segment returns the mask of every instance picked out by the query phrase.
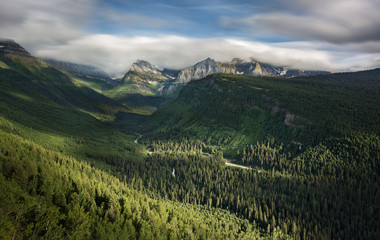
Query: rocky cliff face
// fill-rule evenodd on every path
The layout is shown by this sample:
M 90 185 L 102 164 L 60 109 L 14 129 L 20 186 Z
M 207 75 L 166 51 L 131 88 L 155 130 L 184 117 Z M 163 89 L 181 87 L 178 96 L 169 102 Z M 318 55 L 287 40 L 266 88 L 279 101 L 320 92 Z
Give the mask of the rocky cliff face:
M 124 82 L 129 81 L 149 81 L 147 82 L 156 81 L 166 81 L 171 79 L 167 76 L 155 66 L 148 62 L 143 60 L 137 60 L 136 62 L 131 65 L 130 69 L 123 79 Z
M 319 71 L 305 71 L 294 69 L 288 69 L 287 67 L 275 66 L 268 64 L 262 63 L 255 61 L 246 62 L 243 60 L 238 58 L 234 58 L 231 62 L 221 63 L 223 62 L 217 62 L 209 58 L 205 60 L 198 63 L 191 67 L 185 69 L 178 73 L 175 83 L 184 84 L 194 79 L 200 79 L 205 77 L 208 75 L 216 73 L 238 74 L 242 74 L 254 76 L 277 76 L 290 77 L 305 76 L 321 74 L 326 74 L 329 72 Z
M 180 72 L 179 73 L 176 79 L 176 82 L 181 83 L 186 83 L 192 80 L 193 79 L 200 79 L 205 77 L 211 74 L 218 73 L 222 73 L 222 71 L 219 67 L 217 62 L 212 59 L 208 58 L 207 59 L 198 63 L 191 67 L 185 69 Z
M 8 39 L 0 39 L 0 53 L 3 54 L 14 54 L 21 55 L 30 56 L 32 55 L 28 52 L 21 46 L 12 40 Z
M 128 93 L 137 94 L 160 94 L 174 81 L 172 80 L 176 78 L 170 75 L 175 74 L 177 72 L 169 70 L 165 70 L 161 71 L 157 67 L 146 61 L 142 60 L 138 60 L 132 64 L 129 71 L 125 75 L 122 80 L 120 84 L 126 86 L 130 89 Z

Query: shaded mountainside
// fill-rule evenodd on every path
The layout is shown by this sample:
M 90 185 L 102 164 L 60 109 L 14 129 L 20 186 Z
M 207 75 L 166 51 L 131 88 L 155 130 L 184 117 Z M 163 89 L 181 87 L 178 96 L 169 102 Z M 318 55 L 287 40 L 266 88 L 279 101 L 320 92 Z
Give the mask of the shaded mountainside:
M 215 239 L 270 239 L 274 236 L 264 237 L 254 225 L 226 211 L 150 198 L 148 195 L 136 190 L 108 173 L 76 159 L 47 149 L 12 134 L 8 134 L 0 131 L 0 239 L 7 239 L 155 239 L 159 238 L 176 239 L 200 238 Z M 286 236 L 278 230 L 275 235 Z
M 82 87 L 74 84 L 72 78 L 39 59 L 28 55 L 7 53 L 0 55 L 0 113 L 2 117 L 10 121 L 13 125 L 7 130 L 24 137 L 27 137 L 50 149 L 84 157 L 88 152 L 101 151 L 105 148 L 128 155 L 135 155 L 133 146 L 128 141 L 134 137 L 122 134 L 111 126 L 118 113 L 128 111 L 123 105 L 87 87 Z M 118 142 L 118 144 L 108 144 L 111 142 Z
M 270 232 L 226 210 L 171 201 L 145 189 L 142 179 L 137 176 L 126 177 L 123 167 L 130 163 L 143 163 L 146 156 L 146 148 L 133 142 L 134 136 L 124 134 L 112 127 L 112 120 L 126 111 L 122 105 L 86 87 L 77 86 L 72 78 L 39 59 L 26 54 L 20 54 L 13 47 L 11 52 L 7 50 L 0 54 L 0 239 L 203 239 L 271 239 L 277 236 L 289 237 L 278 228 Z M 120 156 L 128 160 L 118 162 L 118 171 L 110 160 L 117 161 Z M 108 160 L 100 159 L 100 156 L 110 156 Z M 165 177 L 174 180 L 170 174 Z
M 256 77 L 238 75 L 216 74 L 199 80 L 190 81 L 181 91 L 177 99 L 169 105 L 153 114 L 141 127 L 143 137 L 139 140 L 149 147 L 149 160 L 141 164 L 130 162 L 123 171 L 129 175 L 129 169 L 138 169 L 135 174 L 140 176 L 148 189 L 155 189 L 163 196 L 183 202 L 202 204 L 230 210 L 268 230 L 278 225 L 284 233 L 290 234 L 292 239 L 378 239 L 380 235 L 379 227 L 380 165 L 380 93 L 380 68 L 368 71 L 301 78 Z M 160 177 L 175 167 L 175 173 L 182 181 L 171 181 Z M 226 166 L 227 161 L 238 163 L 247 169 Z M 121 160 L 112 162 L 117 166 Z M 149 176 L 144 175 L 148 167 Z M 102 158 L 112 161 L 108 156 Z
M 194 79 L 200 79 L 212 74 L 219 73 L 224 73 L 242 75 L 240 74 L 255 76 L 281 76 L 286 77 L 305 76 L 322 74 L 326 74 L 329 72 L 321 71 L 306 71 L 276 66 L 255 61 L 246 62 L 240 59 L 236 58 L 231 61 L 226 63 L 218 62 L 210 58 L 197 63 L 193 66 L 180 70 L 174 70 L 166 69 L 160 70 L 155 66 L 148 62 L 143 60 L 138 60 L 132 64 L 131 68 L 125 75 L 120 83 L 105 93 L 108 96 L 129 105 L 129 106 L 141 110 L 135 110 L 142 112 L 142 108 L 146 109 L 144 112 L 152 113 L 156 110 L 164 106 L 173 100 L 181 89 L 190 81 Z M 155 103 L 150 101 L 148 96 L 155 96 L 157 101 Z
M 112 83 L 113 82 L 110 76 L 105 72 L 101 69 L 90 65 L 79 64 L 68 62 L 56 60 L 54 59 L 44 58 L 43 60 L 51 65 L 56 68 L 64 71 L 70 74 L 82 77 L 91 78 L 96 80 L 100 80 Z M 116 84 L 116 82 L 113 83 Z
M 140 128 L 140 134 L 136 133 L 138 123 L 147 118 L 132 109 L 100 94 L 118 94 L 101 82 L 65 74 L 41 60 L 24 53 L 20 47 L 13 43 L 0 54 L 0 239 L 11 239 L 362 239 L 380 239 L 380 177 L 379 70 L 290 79 L 274 77 L 217 74 L 193 81 L 183 88 L 176 100 L 151 116 Z M 141 104 L 157 104 L 157 95 L 125 94 Z M 226 165 L 226 160 L 246 166 L 241 168 Z M 150 65 L 145 64 L 150 73 L 158 74 Z
M 283 143 L 293 148 L 304 145 L 314 145 L 327 138 L 337 138 L 359 132 L 367 132 L 376 133 L 380 130 L 379 87 L 379 69 L 354 73 L 346 73 L 304 78 L 296 78 L 252 77 L 240 75 L 212 75 L 200 80 L 192 81 L 182 89 L 177 99 L 171 104 L 155 113 L 141 126 L 146 133 L 163 134 L 168 134 L 172 137 L 184 135 L 200 139 L 222 147 L 231 155 L 246 144 L 252 144 L 272 138 L 279 143 Z

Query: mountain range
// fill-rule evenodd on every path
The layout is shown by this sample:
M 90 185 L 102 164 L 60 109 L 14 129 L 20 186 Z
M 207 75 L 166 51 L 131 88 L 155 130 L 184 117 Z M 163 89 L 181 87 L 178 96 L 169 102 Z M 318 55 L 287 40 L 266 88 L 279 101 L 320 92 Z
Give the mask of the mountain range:
M 10 40 L 0 40 L 0 239 L 379 239 L 380 187 L 380 68 L 366 71 L 309 76 L 283 77 L 291 71 L 284 68 L 235 59 L 227 64 L 208 59 L 181 71 L 161 69 L 143 60 L 137 61 L 123 79 L 115 81 L 95 77 L 97 70 L 80 65 L 58 63 L 56 67 L 30 54 L 21 46 Z
M 233 74 L 241 74 L 253 76 L 271 76 L 288 77 L 310 76 L 330 73 L 326 71 L 307 71 L 295 69 L 289 69 L 288 67 L 276 66 L 255 61 L 247 62 L 239 58 L 235 58 L 230 62 L 219 62 L 209 58 L 208 58 L 192 66 L 181 70 L 171 70 L 167 69 L 161 70 L 147 61 L 139 60 L 132 64 L 130 69 L 123 78 L 123 84 L 135 84 L 141 92 L 146 92 L 152 94 L 164 94 L 173 92 L 179 90 L 191 80 L 200 79 L 212 74 L 222 73 Z
M 90 65 L 78 64 L 70 62 L 61 61 L 50 58 L 42 58 L 42 60 L 48 63 L 54 67 L 58 69 L 66 72 L 70 74 L 82 77 L 91 78 L 98 80 L 106 81 L 107 82 L 112 83 L 112 78 L 103 70 L 97 67 L 92 66 Z

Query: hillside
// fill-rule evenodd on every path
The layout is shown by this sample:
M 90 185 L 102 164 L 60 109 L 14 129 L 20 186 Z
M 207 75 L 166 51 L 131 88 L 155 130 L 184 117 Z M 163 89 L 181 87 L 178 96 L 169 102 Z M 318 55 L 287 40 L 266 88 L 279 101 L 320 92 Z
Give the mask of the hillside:
M 192 139 L 200 139 L 213 145 L 218 146 L 231 156 L 235 155 L 237 150 L 248 144 L 254 144 L 272 139 L 278 144 L 283 144 L 291 148 L 302 146 L 316 145 L 322 140 L 330 138 L 338 138 L 352 134 L 361 133 L 377 133 L 379 129 L 379 69 L 355 73 L 346 73 L 304 78 L 287 78 L 254 77 L 231 75 L 213 75 L 200 80 L 190 82 L 180 93 L 177 99 L 167 107 L 156 112 L 149 119 L 141 128 L 146 133 L 169 138 L 186 136 Z
M 175 98 L 176 94 L 164 92 L 166 88 L 172 84 L 173 78 L 170 71 L 166 74 L 165 72 L 160 70 L 155 66 L 148 62 L 143 60 L 138 60 L 131 65 L 130 69 L 116 85 L 102 93 L 107 96 L 123 104 L 134 114 L 149 115 L 158 109 L 164 106 Z
M 135 137 L 122 134 L 111 126 L 118 113 L 127 111 L 123 105 L 94 91 L 90 88 L 77 86 L 72 78 L 39 59 L 27 54 L 20 54 L 14 51 L 0 54 L 0 108 L 1 118 L 10 121 L 12 126 L 5 130 L 32 140 L 52 150 L 64 152 L 78 156 L 84 157 L 88 151 L 93 152 L 97 150 L 102 151 L 105 147 L 110 151 L 122 152 L 127 155 L 135 155 L 133 144 L 129 143 Z M 11 46 L 22 47 L 15 43 Z M 109 144 L 115 141 L 119 144 Z
M 0 238 L 5 239 L 151 239 L 163 238 L 168 239 L 202 238 L 223 239 L 227 238 L 242 239 L 265 239 L 254 226 L 246 221 L 224 211 L 168 201 L 152 199 L 148 195 L 135 190 L 123 182 L 107 173 L 75 159 L 46 149 L 12 134 L 7 134 L 0 130 L 0 207 Z M 277 235 L 282 234 L 278 230 Z
M 296 69 L 290 69 L 286 67 L 270 65 L 252 60 L 247 62 L 243 60 L 236 58 L 229 62 L 218 62 L 210 58 L 204 60 L 194 65 L 181 70 L 160 69 L 147 61 L 142 60 L 138 60 L 132 64 L 129 70 L 120 81 L 114 81 L 114 85 L 108 88 L 103 84 L 101 92 L 107 96 L 122 103 L 134 113 L 145 115 L 149 115 L 174 100 L 180 90 L 189 82 L 194 79 L 200 79 L 212 74 L 219 73 L 225 73 L 239 75 L 243 74 L 253 76 L 281 76 L 290 78 L 300 76 L 309 76 L 321 74 L 327 74 L 330 72 L 322 71 L 307 71 Z M 87 86 L 92 87 L 96 90 L 100 88 L 99 84 L 88 84 Z
M 68 62 L 62 61 L 57 60 L 48 58 L 41 59 L 48 63 L 52 66 L 60 70 L 67 72 L 67 73 L 81 77 L 84 77 L 96 80 L 106 81 L 104 82 L 112 83 L 112 80 L 110 76 L 101 69 L 98 68 L 93 66 Z
M 283 232 L 302 239 L 331 239 L 364 238 L 377 239 L 380 229 L 378 215 L 380 206 L 376 199 L 380 192 L 379 166 L 380 140 L 379 69 L 367 71 L 301 78 L 254 77 L 219 74 L 192 81 L 183 88 L 175 101 L 150 116 L 140 129 L 143 136 L 140 140 L 148 146 L 150 161 L 142 167 L 135 163 L 127 164 L 126 169 L 150 169 L 148 178 L 142 170 L 136 170 L 134 174 L 141 177 L 146 187 L 172 199 L 192 203 L 198 203 L 230 210 L 269 230 L 278 225 Z M 181 181 L 167 181 L 159 178 L 173 166 Z M 239 168 L 228 166 L 227 161 L 245 166 Z M 115 161 L 102 157 L 117 166 L 122 159 Z M 351 224 L 347 219 L 356 219 Z
M 115 160 L 122 156 L 127 163 L 142 163 L 146 157 L 145 147 L 133 142 L 135 136 L 122 133 L 114 126 L 121 114 L 128 114 L 124 106 L 88 88 L 76 84 L 76 80 L 39 59 L 32 56 L 16 43 L 11 42 L 11 50 L 5 49 L 0 56 L 0 226 L 0 239 L 138 239 L 199 239 L 203 238 L 222 239 L 268 239 L 277 236 L 287 237 L 279 228 L 272 232 L 267 232 L 247 220 L 225 210 L 198 205 L 194 205 L 170 201 L 145 188 L 140 178 L 127 176 L 122 168 L 116 169 L 109 159 Z M 99 158 L 104 155 L 109 156 L 107 160 Z
M 100 81 L 64 73 L 30 54 L 15 42 L 9 42 L 0 54 L 0 238 L 31 239 L 283 239 L 379 239 L 380 207 L 378 200 L 380 195 L 380 140 L 379 107 L 380 69 L 368 71 L 299 78 L 287 78 L 218 74 L 189 82 L 174 101 L 148 117 L 134 112 L 141 109 L 128 108 L 128 102 L 121 103 L 102 95 L 110 89 Z

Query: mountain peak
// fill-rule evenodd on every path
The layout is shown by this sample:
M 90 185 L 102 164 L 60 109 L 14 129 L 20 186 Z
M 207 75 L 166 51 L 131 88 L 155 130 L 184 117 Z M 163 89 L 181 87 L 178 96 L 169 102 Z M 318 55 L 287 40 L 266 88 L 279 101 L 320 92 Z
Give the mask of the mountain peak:
M 138 60 L 132 64 L 130 68 L 131 73 L 132 72 L 139 73 L 150 73 L 156 75 L 161 75 L 161 73 L 156 66 L 152 64 L 147 61 L 143 60 Z
M 14 54 L 21 55 L 30 56 L 32 55 L 28 52 L 20 45 L 14 41 L 10 39 L 6 39 L 0 38 L 0 53 L 5 54 Z
M 193 66 L 185 69 L 180 72 L 177 77 L 176 81 L 180 83 L 186 83 L 193 79 L 200 79 L 206 77 L 206 76 L 214 73 L 218 73 L 222 72 L 218 65 L 216 61 L 210 58 L 208 58 L 204 60 L 200 62 L 199 62 Z
M 167 76 L 154 65 L 147 61 L 143 60 L 138 60 L 132 64 L 127 74 L 123 77 L 123 81 L 126 82 L 134 81 L 135 82 L 149 82 L 166 81 L 170 79 L 171 78 Z
M 202 64 L 216 64 L 216 61 L 215 60 L 210 58 L 209 56 L 208 58 L 204 60 L 197 63 L 196 65 L 199 64 L 197 65 Z

